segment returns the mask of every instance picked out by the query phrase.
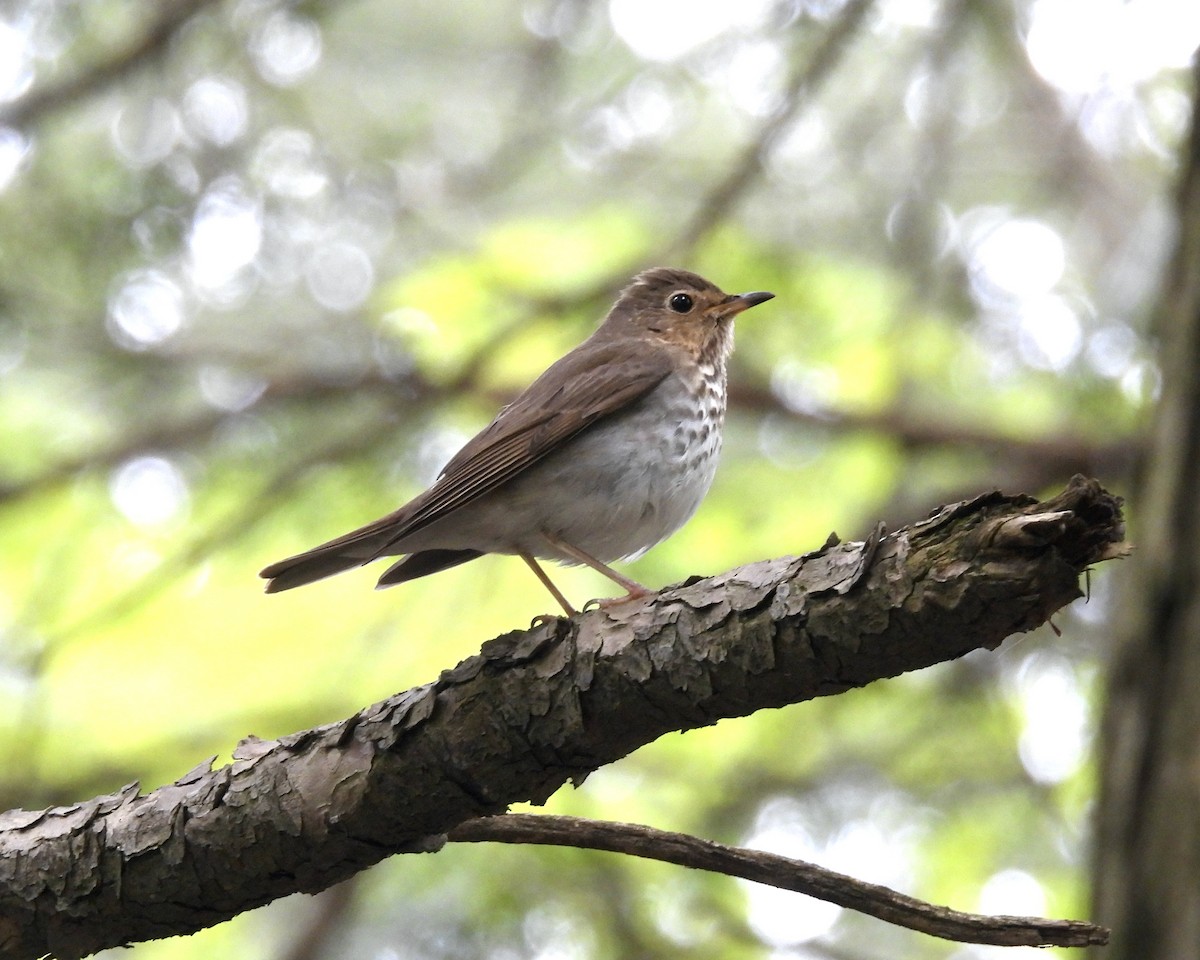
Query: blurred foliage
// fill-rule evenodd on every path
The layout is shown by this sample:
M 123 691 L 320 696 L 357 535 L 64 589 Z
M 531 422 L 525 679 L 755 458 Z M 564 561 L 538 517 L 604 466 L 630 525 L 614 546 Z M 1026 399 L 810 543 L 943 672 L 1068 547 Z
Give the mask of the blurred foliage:
M 691 525 L 629 569 L 649 585 L 819 546 L 830 530 L 859 536 L 879 518 L 908 523 L 941 502 L 995 487 L 1044 494 L 1081 469 L 1122 491 L 1158 384 L 1147 320 L 1170 233 L 1168 186 L 1190 99 L 1182 69 L 1200 34 L 1189 4 L 1047 0 L 760 0 L 747 4 L 558 0 L 509 3 L 48 0 L 0 6 L 0 787 L 5 807 L 71 802 L 139 778 L 147 788 L 173 779 L 250 732 L 268 738 L 337 718 L 435 674 L 549 606 L 522 563 L 494 556 L 382 594 L 367 570 L 274 598 L 260 594 L 256 569 L 390 510 L 419 490 L 498 406 L 586 334 L 634 271 L 661 262 L 698 270 L 728 290 L 770 289 L 778 299 L 740 320 L 723 466 L 712 494 Z M 796 855 L 963 909 L 1077 915 L 1085 909 L 1092 738 L 1113 593 L 1105 570 L 1058 625 L 977 656 L 844 695 L 664 739 L 551 799 L 548 810 L 656 825 Z M 394 859 L 321 898 L 294 898 L 189 938 L 137 946 L 137 958 L 308 956 L 401 958 L 828 957 L 984 958 L 999 952 L 941 944 L 792 895 L 581 850 L 460 847 Z M 586 570 L 555 577 L 579 601 L 609 588 Z

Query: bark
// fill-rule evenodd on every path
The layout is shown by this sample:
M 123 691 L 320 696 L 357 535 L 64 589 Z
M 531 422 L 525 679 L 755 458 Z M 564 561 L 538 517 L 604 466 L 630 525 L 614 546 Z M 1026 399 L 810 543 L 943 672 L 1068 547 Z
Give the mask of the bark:
M 79 957 L 109 946 L 194 931 L 289 893 L 323 889 L 394 853 L 437 848 L 451 828 L 523 800 L 542 801 L 561 787 L 663 735 L 837 692 L 1000 644 L 1011 633 L 1032 629 L 1079 595 L 1079 577 L 1089 565 L 1122 554 L 1120 501 L 1078 476 L 1062 494 L 1047 502 L 993 493 L 944 508 L 928 520 L 877 540 L 825 547 L 815 553 L 752 564 L 712 578 L 686 582 L 650 598 L 500 636 L 434 682 L 399 694 L 342 721 L 273 741 L 244 740 L 229 765 L 211 771 L 207 761 L 175 783 L 141 796 L 136 785 L 74 806 L 0 814 L 0 958 Z
M 1125 593 L 1102 730 L 1101 787 L 1096 828 L 1094 916 L 1113 927 L 1112 947 L 1102 955 L 1109 960 L 1200 960 L 1200 601 L 1200 166 L 1200 103 L 1198 99 L 1189 139 L 1181 153 L 1181 182 L 1178 198 L 1180 236 L 1158 315 L 1163 387 L 1141 483 L 1138 557 Z M 1200 92 L 1200 59 L 1195 66 L 1196 89 Z

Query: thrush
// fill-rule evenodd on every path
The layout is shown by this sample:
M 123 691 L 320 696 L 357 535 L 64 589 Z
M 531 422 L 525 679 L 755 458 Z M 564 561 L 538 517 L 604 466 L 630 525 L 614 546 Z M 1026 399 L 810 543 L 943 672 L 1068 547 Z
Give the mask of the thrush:
M 616 559 L 634 559 L 675 532 L 691 517 L 710 488 L 716 469 L 726 405 L 726 363 L 733 346 L 733 320 L 738 314 L 775 296 L 767 291 L 728 295 L 696 273 L 657 267 L 640 274 L 625 288 L 594 333 L 544 372 L 450 460 L 432 486 L 389 515 L 260 571 L 270 593 L 291 589 L 384 557 L 405 555 L 385 570 L 377 583 L 382 588 L 441 571 L 490 553 L 520 556 L 570 616 L 576 612 L 537 560 L 592 567 L 627 591 L 608 604 L 646 596 L 651 591 L 607 565 Z

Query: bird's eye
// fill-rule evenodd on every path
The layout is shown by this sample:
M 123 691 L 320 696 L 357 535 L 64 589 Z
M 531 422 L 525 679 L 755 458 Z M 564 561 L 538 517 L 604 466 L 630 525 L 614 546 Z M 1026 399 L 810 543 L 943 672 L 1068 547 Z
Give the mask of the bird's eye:
M 682 314 L 688 313 L 693 307 L 694 303 L 692 297 L 684 293 L 676 293 L 670 297 L 668 302 L 671 309 L 676 312 Z

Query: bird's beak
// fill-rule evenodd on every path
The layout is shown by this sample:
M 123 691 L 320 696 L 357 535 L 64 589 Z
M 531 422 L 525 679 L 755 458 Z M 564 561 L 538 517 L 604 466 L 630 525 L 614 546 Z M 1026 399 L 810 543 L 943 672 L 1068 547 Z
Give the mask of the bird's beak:
M 745 310 L 774 298 L 774 293 L 759 291 L 730 296 L 725 303 L 724 316 L 729 317 L 737 315 Z

